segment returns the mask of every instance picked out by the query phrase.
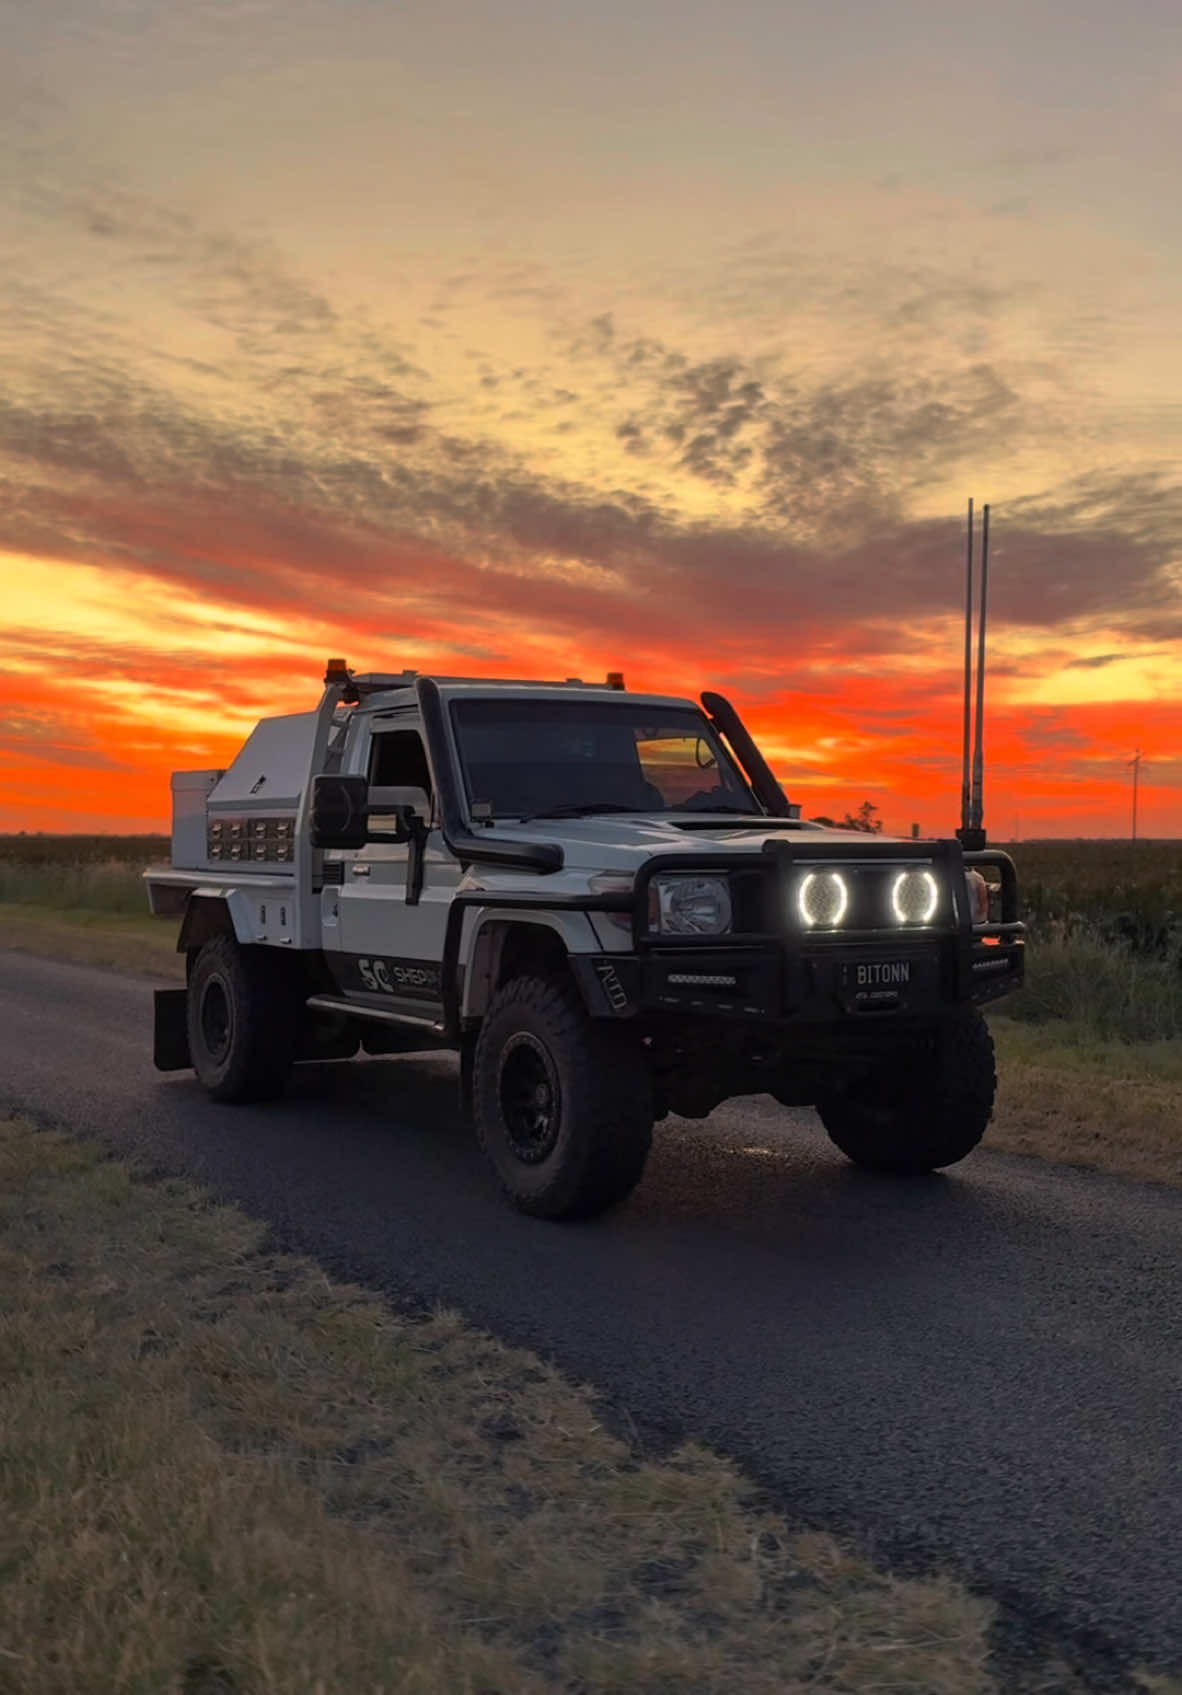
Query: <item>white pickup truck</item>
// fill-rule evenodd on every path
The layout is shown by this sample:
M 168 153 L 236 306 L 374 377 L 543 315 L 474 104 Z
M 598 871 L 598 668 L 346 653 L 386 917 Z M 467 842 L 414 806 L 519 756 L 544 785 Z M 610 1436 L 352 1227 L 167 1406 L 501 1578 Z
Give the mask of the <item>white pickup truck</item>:
M 514 1204 L 539 1217 L 589 1216 L 623 1198 L 641 1178 L 655 1122 L 668 1113 L 700 1117 L 731 1096 L 767 1092 L 786 1105 L 815 1105 L 835 1145 L 861 1166 L 897 1173 L 922 1173 L 961 1160 L 983 1136 L 996 1088 L 992 1047 L 980 1005 L 1021 985 L 1025 950 L 1013 863 L 996 850 L 965 856 L 957 840 L 903 841 L 823 828 L 800 819 L 727 700 L 708 692 L 699 701 L 626 691 L 618 674 L 602 685 L 355 674 L 331 660 L 317 710 L 261 721 L 227 770 L 174 773 L 172 860 L 145 873 L 151 911 L 178 923 L 188 988 L 156 993 L 155 1062 L 162 1071 L 191 1068 L 216 1101 L 261 1100 L 280 1091 L 294 1062 L 448 1048 L 458 1051 L 463 1092 L 488 1161 Z

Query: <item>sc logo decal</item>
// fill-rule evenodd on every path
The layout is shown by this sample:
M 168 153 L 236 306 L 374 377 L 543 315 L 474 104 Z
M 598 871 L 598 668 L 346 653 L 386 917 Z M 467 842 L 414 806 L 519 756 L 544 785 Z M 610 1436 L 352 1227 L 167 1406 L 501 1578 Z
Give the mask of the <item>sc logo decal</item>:
M 357 966 L 363 987 L 371 992 L 393 995 L 401 993 L 425 995 L 439 995 L 442 974 L 437 966 L 359 957 Z
M 381 992 L 394 995 L 394 986 L 390 980 L 384 961 L 361 958 L 358 961 L 358 968 L 364 987 L 372 992 Z

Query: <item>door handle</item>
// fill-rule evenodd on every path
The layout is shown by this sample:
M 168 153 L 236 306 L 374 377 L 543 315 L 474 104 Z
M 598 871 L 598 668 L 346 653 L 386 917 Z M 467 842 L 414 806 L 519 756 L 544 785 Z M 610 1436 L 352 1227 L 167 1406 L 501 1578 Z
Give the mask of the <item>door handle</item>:
M 368 877 L 371 872 L 371 866 L 367 863 L 354 863 L 351 868 L 352 875 L 360 877 Z

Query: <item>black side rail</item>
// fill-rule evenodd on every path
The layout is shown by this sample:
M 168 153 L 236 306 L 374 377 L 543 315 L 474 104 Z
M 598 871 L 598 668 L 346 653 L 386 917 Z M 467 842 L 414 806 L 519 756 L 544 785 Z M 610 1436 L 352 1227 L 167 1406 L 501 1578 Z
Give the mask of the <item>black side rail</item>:
M 564 864 L 564 851 L 559 843 L 497 841 L 469 829 L 460 802 L 446 730 L 441 692 L 434 678 L 419 677 L 415 684 L 439 806 L 441 834 L 448 849 L 463 863 L 481 863 L 549 873 L 561 870 Z
M 758 799 L 770 815 L 778 817 L 791 817 L 790 803 L 761 753 L 730 702 L 718 693 L 706 691 L 699 698 L 712 723 L 725 737 L 743 769 Z

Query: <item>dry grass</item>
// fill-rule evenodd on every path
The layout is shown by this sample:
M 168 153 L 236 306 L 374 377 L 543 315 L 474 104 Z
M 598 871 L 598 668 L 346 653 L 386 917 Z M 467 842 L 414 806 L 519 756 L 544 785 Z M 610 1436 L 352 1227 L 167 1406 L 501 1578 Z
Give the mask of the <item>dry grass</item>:
M 594 1695 L 885 1690 L 967 1695 L 994 1689 L 987 1663 L 988 1606 L 946 1581 L 901 1581 L 873 1570 L 824 1536 L 799 1534 L 746 1504 L 743 1480 L 727 1462 L 690 1445 L 660 1463 L 640 1460 L 598 1422 L 591 1399 L 526 1353 L 505 1348 L 447 1315 L 420 1323 L 396 1317 L 373 1295 L 328 1281 L 312 1262 L 266 1252 L 260 1227 L 182 1183 L 149 1181 L 87 1145 L 12 1122 L 0 1124 L 0 1616 L 0 1689 L 21 1695 L 278 1695 L 590 1692 Z
M 1135 1044 L 1081 1040 L 1070 1025 L 1030 1026 L 995 1017 L 992 1027 L 998 1052 L 999 1093 L 994 1119 L 987 1135 L 987 1147 L 1182 1188 L 1182 1040 Z
M 47 957 L 178 982 L 184 981 L 184 959 L 175 952 L 179 922 L 154 919 L 148 915 L 124 916 L 107 912 L 53 910 L 26 903 L 0 904 L 0 946 Z

